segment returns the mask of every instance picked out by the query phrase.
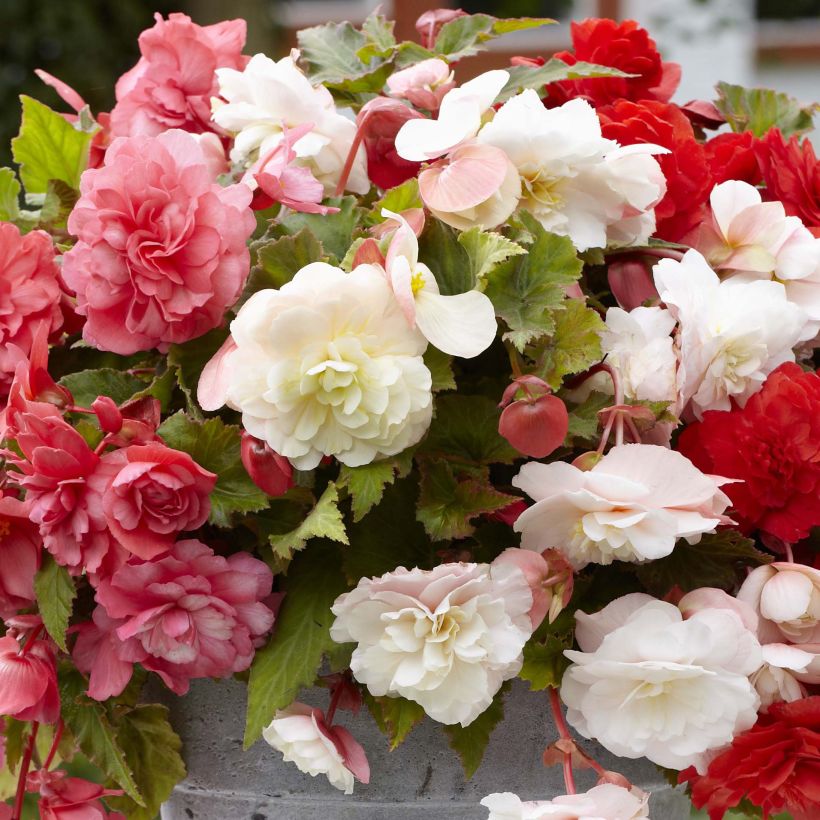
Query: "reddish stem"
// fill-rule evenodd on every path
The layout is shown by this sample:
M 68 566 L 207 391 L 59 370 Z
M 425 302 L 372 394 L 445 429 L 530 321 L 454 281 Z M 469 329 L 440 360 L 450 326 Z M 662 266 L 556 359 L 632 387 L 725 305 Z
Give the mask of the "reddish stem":
M 27 639 L 21 651 L 21 654 L 24 655 L 29 651 L 34 643 L 37 639 L 44 628 L 44 624 L 39 624 L 31 633 Z
M 550 703 L 557 730 L 561 739 L 572 739 L 570 732 L 562 711 L 558 690 L 552 686 L 549 690 Z M 572 766 L 572 760 L 571 753 L 567 752 L 563 752 L 563 772 L 566 790 L 568 794 L 576 794 L 576 788 Z
M 85 414 L 95 415 L 94 411 L 90 409 L 74 405 L 69 405 L 64 408 L 64 412 L 69 412 Z
M 35 746 L 37 734 L 39 729 L 39 723 L 35 721 L 32 725 L 31 731 L 25 748 L 19 772 L 14 805 L 11 820 L 21 820 L 23 803 L 26 789 L 26 782 Z
M 326 722 L 329 728 L 332 725 L 339 701 L 341 697 L 344 685 L 344 682 L 340 682 L 334 689 L 330 704 L 326 714 Z
M 365 128 L 373 112 L 368 110 L 358 125 L 355 136 L 349 151 L 344 165 L 334 194 L 338 197 L 343 195 L 350 174 L 357 154 L 365 133 Z
M 60 719 L 57 725 L 51 747 L 45 761 L 42 766 L 43 769 L 48 770 L 56 755 L 58 747 L 62 737 L 64 729 L 64 723 L 62 719 Z

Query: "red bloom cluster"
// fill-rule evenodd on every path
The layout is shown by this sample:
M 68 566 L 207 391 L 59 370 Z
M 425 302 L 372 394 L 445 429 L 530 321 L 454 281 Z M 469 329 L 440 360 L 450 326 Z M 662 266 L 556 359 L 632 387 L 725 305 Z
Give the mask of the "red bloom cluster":
M 732 500 L 736 517 L 744 531 L 758 529 L 790 543 L 806 537 L 812 527 L 820 525 L 820 376 L 813 372 L 805 372 L 795 363 L 785 363 L 769 376 L 761 391 L 750 398 L 745 407 L 726 412 L 712 411 L 705 413 L 702 421 L 688 426 L 681 435 L 678 444 L 679 450 L 704 472 L 742 480 L 723 488 Z

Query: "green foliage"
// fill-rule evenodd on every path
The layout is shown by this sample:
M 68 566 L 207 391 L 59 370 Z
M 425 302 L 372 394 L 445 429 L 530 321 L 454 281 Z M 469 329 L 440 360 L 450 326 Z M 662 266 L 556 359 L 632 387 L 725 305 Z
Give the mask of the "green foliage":
M 381 198 L 377 200 L 370 212 L 369 218 L 373 224 L 383 222 L 385 218 L 381 214 L 383 208 L 398 213 L 410 209 L 424 207 L 420 196 L 417 177 L 412 177 L 399 185 L 387 190 Z
M 500 723 L 504 716 L 504 698 L 510 686 L 506 683 L 496 695 L 489 707 L 465 727 L 458 724 L 444 726 L 444 731 L 448 738 L 450 745 L 458 754 L 461 760 L 466 778 L 471 779 L 480 765 L 491 735 L 496 726 Z
M 77 406 L 88 408 L 98 396 L 109 396 L 116 404 L 121 404 L 128 400 L 138 391 L 145 387 L 144 382 L 124 371 L 111 368 L 103 368 L 95 370 L 85 370 L 68 374 L 60 379 L 59 383 L 70 391 Z
M 71 614 L 76 593 L 74 582 L 66 568 L 58 565 L 50 554 L 44 553 L 41 567 L 35 575 L 34 588 L 40 614 L 48 633 L 63 651 L 67 651 L 66 632 Z
M 817 109 L 817 105 L 804 106 L 796 99 L 787 94 L 764 88 L 749 89 L 738 85 L 721 82 L 717 84 L 718 98 L 715 103 L 719 111 L 723 114 L 733 131 L 737 132 L 750 131 L 757 137 L 761 137 L 772 127 L 778 127 L 787 138 L 794 134 L 802 134 L 813 129 L 813 116 Z
M 397 477 L 404 477 L 412 468 L 412 454 L 405 453 L 399 456 L 385 459 L 357 467 L 342 465 L 339 475 L 339 486 L 346 488 L 351 498 L 351 507 L 354 522 L 358 522 L 375 506 L 382 500 L 385 487 L 393 483 Z
M 440 351 L 430 344 L 424 354 L 424 362 L 430 371 L 432 378 L 432 391 L 437 392 L 457 389 L 453 368 L 453 357 Z
M 314 507 L 301 522 L 295 530 L 281 535 L 270 535 L 269 541 L 275 556 L 285 560 L 290 559 L 294 552 L 302 550 L 311 538 L 327 538 L 344 544 L 348 543 L 343 520 L 338 505 L 338 491 L 334 483 L 330 482 Z
M 286 595 L 279 613 L 274 634 L 268 645 L 256 653 L 251 669 L 248 687 L 248 706 L 245 735 L 245 748 L 250 747 L 260 736 L 263 729 L 272 719 L 276 711 L 289 705 L 297 696 L 300 688 L 312 684 L 320 667 L 323 655 L 335 646 L 328 632 L 334 617 L 330 609 L 334 601 L 346 588 L 338 549 L 328 542 L 320 542 L 296 556 L 288 572 L 285 589 Z
M 206 364 L 216 353 L 224 342 L 228 335 L 228 329 L 224 327 L 218 327 L 199 337 L 183 344 L 177 344 L 171 345 L 167 355 L 168 368 L 173 371 L 178 385 L 185 395 L 188 411 L 197 418 L 201 418 L 201 412 L 196 400 L 196 392 L 199 379 Z
M 572 632 L 559 635 L 550 632 L 546 621 L 524 646 L 524 662 L 518 677 L 529 682 L 530 690 L 537 691 L 559 686 L 564 672 L 569 664 L 569 660 L 563 655 L 564 650 L 572 647 Z
M 10 168 L 0 168 L 0 221 L 16 222 L 19 215 L 19 198 L 21 187 L 14 171 Z
M 412 729 L 422 721 L 425 715 L 424 709 L 418 704 L 401 697 L 374 697 L 365 691 L 364 701 L 380 729 L 389 739 L 391 752 L 402 744 Z
M 374 10 L 366 19 L 362 25 L 361 30 L 369 42 L 357 51 L 357 57 L 367 64 L 375 56 L 383 57 L 388 55 L 396 45 L 396 40 L 393 32 L 395 24 Z
M 573 407 L 569 411 L 569 427 L 566 442 L 567 446 L 572 446 L 581 442 L 589 442 L 597 438 L 599 430 L 599 411 L 612 405 L 614 400 L 612 395 L 593 391 L 582 403 Z
M 467 252 L 472 280 L 482 286 L 486 277 L 499 265 L 511 257 L 528 253 L 524 247 L 498 233 L 483 230 L 478 227 L 474 227 L 459 234 L 458 241 Z
M 524 229 L 534 237 L 526 255 L 518 256 L 500 265 L 489 275 L 486 293 L 493 303 L 497 313 L 506 323 L 509 329 L 504 335 L 522 353 L 526 345 L 543 336 L 556 333 L 556 313 L 566 308 L 564 288 L 576 282 L 581 274 L 582 265 L 569 238 L 547 233 L 535 218 L 525 212 L 519 216 Z
M 285 216 L 277 226 L 275 231 L 292 236 L 307 228 L 320 243 L 330 263 L 337 264 L 345 255 L 366 212 L 357 203 L 356 197 L 350 195 L 342 197 L 331 197 L 325 200 L 325 204 L 340 208 L 339 212 L 325 215 L 292 212 Z
M 570 79 L 577 79 L 601 77 L 625 77 L 632 76 L 616 68 L 581 62 L 576 63 L 570 66 L 558 58 L 552 58 L 542 66 L 511 66 L 507 70 L 511 76 L 497 98 L 497 102 L 505 101 L 526 89 L 536 89 L 541 97 L 545 92 L 544 87 L 553 82 Z
M 20 98 L 24 109 L 20 133 L 12 142 L 13 158 L 20 167 L 20 177 L 28 194 L 47 193 L 49 180 L 60 180 L 72 188 L 78 189 L 81 174 L 88 164 L 89 149 L 93 134 L 78 130 L 59 114 L 33 98 L 24 95 Z
M 484 43 L 503 34 L 545 26 L 557 22 L 547 18 L 532 18 L 500 19 L 484 14 L 476 14 L 459 17 L 445 24 L 441 29 L 432 49 L 440 55 L 445 57 L 450 63 L 478 53 L 486 48 Z
M 424 231 L 419 241 L 419 259 L 430 268 L 438 284 L 441 293 L 447 295 L 462 293 L 473 289 L 476 283 L 471 271 L 471 264 L 467 251 L 458 241 L 456 231 L 438 220 L 431 219 L 427 221 Z
M 581 300 L 569 298 L 563 301 L 564 309 L 555 313 L 555 328 L 550 338 L 545 344 L 540 358 L 538 372 L 553 389 L 558 389 L 565 375 L 583 372 L 603 358 L 600 333 L 605 328 L 605 324 L 596 311 L 586 306 Z
M 264 509 L 268 504 L 268 496 L 254 484 L 242 465 L 240 453 L 240 427 L 226 424 L 217 416 L 204 421 L 193 420 L 182 412 L 178 412 L 165 420 L 157 431 L 169 447 L 188 453 L 199 465 L 217 475 L 217 482 L 211 496 L 211 510 L 209 521 L 218 527 L 230 527 L 234 513 L 247 513 Z

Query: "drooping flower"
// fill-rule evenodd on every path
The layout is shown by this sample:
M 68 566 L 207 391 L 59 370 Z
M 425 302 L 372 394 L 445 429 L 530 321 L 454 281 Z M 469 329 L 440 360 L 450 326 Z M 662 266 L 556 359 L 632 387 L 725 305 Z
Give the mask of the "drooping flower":
M 605 782 L 583 793 L 559 796 L 547 801 L 522 801 L 517 795 L 510 793 L 498 793 L 487 796 L 480 803 L 490 811 L 487 820 L 593 820 L 640 820 L 648 817 L 648 795 L 636 789 L 629 790 L 621 786 Z
M 347 794 L 353 794 L 355 778 L 365 784 L 369 783 L 370 774 L 368 762 L 363 748 L 344 727 L 329 725 L 322 711 L 304 704 L 295 702 L 285 709 L 277 711 L 273 720 L 263 731 L 263 737 L 269 745 L 282 753 L 285 762 L 292 762 L 303 772 L 312 776 L 325 775 L 333 786 Z
M 658 445 L 628 444 L 614 447 L 590 470 L 584 471 L 564 462 L 525 464 L 512 482 L 537 502 L 517 518 L 514 529 L 522 534 L 522 547 L 538 551 L 555 547 L 564 552 L 577 570 L 590 562 L 608 564 L 615 560 L 638 562 L 660 558 L 672 552 L 677 539 L 682 537 L 694 542 L 726 520 L 723 513 L 730 501 L 720 488 L 727 480 L 702 473 L 686 458 L 679 453 Z
M 242 551 L 224 559 L 198 540 L 178 541 L 168 554 L 144 563 L 134 558 L 98 584 L 93 621 L 80 624 L 72 658 L 79 669 L 90 674 L 89 696 L 101 701 L 121 693 L 130 680 L 135 662 L 158 674 L 172 691 L 184 695 L 192 678 L 227 676 L 247 669 L 253 658 L 257 640 L 271 629 L 275 615 L 262 601 L 271 593 L 272 575 L 266 564 Z
M 504 392 L 499 407 L 503 408 L 498 424 L 499 434 L 521 453 L 532 458 L 545 458 L 562 445 L 568 433 L 569 417 L 564 401 L 551 393 L 550 387 L 541 379 L 532 375 L 515 378 Z M 514 399 L 520 391 L 521 397 Z
M 808 820 L 815 816 L 820 797 L 820 696 L 812 696 L 789 703 L 777 703 L 748 731 L 735 737 L 731 745 L 712 759 L 705 773 L 698 773 L 693 768 L 680 773 L 680 782 L 690 782 L 692 803 L 698 808 L 706 808 L 712 820 L 721 820 L 728 810 L 738 805 L 743 798 L 762 808 L 766 817 L 788 810 L 796 820 Z
M 615 68 L 633 76 L 558 81 L 547 86 L 547 104 L 561 104 L 569 99 L 581 97 L 598 106 L 624 99 L 633 101 L 644 100 L 669 101 L 680 83 L 681 71 L 679 64 L 662 61 L 655 43 L 646 30 L 633 20 L 616 21 L 605 18 L 593 18 L 571 23 L 572 52 L 564 51 L 558 52 L 554 56 L 571 66 L 580 61 Z
M 762 665 L 760 645 L 735 612 L 725 609 L 702 609 L 685 620 L 677 607 L 638 592 L 617 599 L 596 614 L 575 613 L 579 626 L 575 634 L 582 651 L 566 650 L 565 655 L 573 662 L 564 675 L 560 695 L 568 707 L 567 720 L 582 736 L 594 738 L 615 755 L 631 758 L 645 757 L 662 766 L 679 769 L 692 765 L 705 768 L 704 753 L 720 748 L 754 724 L 760 700 L 748 677 Z
M 246 38 L 246 22 L 238 19 L 203 27 L 196 24 L 185 14 L 173 13 L 164 21 L 159 13 L 155 15 L 155 26 L 141 33 L 139 40 L 141 57 L 137 64 L 119 79 L 115 88 L 117 103 L 111 113 L 111 131 L 114 136 L 156 136 L 169 129 L 181 129 L 196 133 L 212 130 L 210 119 L 210 99 L 217 92 L 216 73 L 217 68 L 241 69 L 248 59 L 241 54 Z
M 363 578 L 354 590 L 339 597 L 332 608 L 336 619 L 331 628 L 331 637 L 338 642 L 355 642 L 351 665 L 354 677 L 375 696 L 399 695 L 419 703 L 430 717 L 442 723 L 467 725 L 488 707 L 504 681 L 516 675 L 521 667 L 523 646 L 534 629 L 529 615 L 534 599 L 524 572 L 510 562 L 492 564 L 444 563 L 429 571 L 401 568 L 377 578 Z
M 470 359 L 484 351 L 495 339 L 497 328 L 493 304 L 486 295 L 477 290 L 451 295 L 442 295 L 435 277 L 427 265 L 418 261 L 418 239 L 408 222 L 399 214 L 383 209 L 382 215 L 398 223 L 387 251 L 385 266 L 387 280 L 410 328 L 416 327 L 428 341 L 444 353 Z
M 30 606 L 36 601 L 33 584 L 35 574 L 40 566 L 42 542 L 37 526 L 30 521 L 25 504 L 16 498 L 0 491 L 0 568 L 0 618 L 7 618 L 19 610 Z
M 43 723 L 55 723 L 60 715 L 60 708 L 54 652 L 49 642 L 37 639 L 23 646 L 13 635 L 7 634 L 0 638 L 0 714 L 22 721 L 35 721 Z
M 125 815 L 118 812 L 109 812 L 101 802 L 101 798 L 123 794 L 122 790 L 107 789 L 100 785 L 83 779 L 67 776 L 66 772 L 59 770 L 48 771 L 42 769 L 30 774 L 27 780 L 27 791 L 39 791 L 38 809 L 40 820 L 126 820 Z
M 419 62 L 404 69 L 395 72 L 388 77 L 386 83 L 390 96 L 406 99 L 415 106 L 433 112 L 437 111 L 444 96 L 454 87 L 453 73 L 446 61 L 436 58 L 432 58 Z
M 348 274 L 325 263 L 312 263 L 301 269 L 281 290 L 259 290 L 245 303 L 231 325 L 232 343 L 221 352 L 221 376 L 213 390 L 199 390 L 200 402 L 205 409 L 214 409 L 226 402 L 242 412 L 244 429 L 290 460 L 297 469 L 313 469 L 326 454 L 350 466 L 364 465 L 383 455 L 393 455 L 416 443 L 426 431 L 432 415 L 431 374 L 421 359 L 427 343 L 421 334 L 409 325 L 380 268 L 362 264 Z
M 125 355 L 155 347 L 166 351 L 170 344 L 194 339 L 221 323 L 226 309 L 237 299 L 248 274 L 250 261 L 246 241 L 256 225 L 249 207 L 252 192 L 243 184 L 221 187 L 213 181 L 201 148 L 193 136 L 177 129 L 152 137 L 119 138 L 108 150 L 104 167 L 83 173 L 80 199 L 68 219 L 68 229 L 78 237 L 78 243 L 63 257 L 63 275 L 69 287 L 77 293 L 77 311 L 86 317 L 84 339 L 99 348 Z
M 653 208 L 666 191 L 663 175 L 652 154 L 664 152 L 663 148 L 647 145 L 625 148 L 601 136 L 601 125 L 594 109 L 585 100 L 573 100 L 555 109 L 545 109 L 535 90 L 528 89 L 506 102 L 491 121 L 481 129 L 478 139 L 481 144 L 500 148 L 517 168 L 521 182 L 520 206 L 529 210 L 547 230 L 569 236 L 579 250 L 615 244 L 632 244 L 645 242 L 655 229 Z
M 685 427 L 678 443 L 678 448 L 702 470 L 739 480 L 726 488 L 732 503 L 733 513 L 745 533 L 757 529 L 790 543 L 806 538 L 812 527 L 820 525 L 820 376 L 812 372 L 804 372 L 797 364 L 789 363 L 781 366 L 769 376 L 760 391 L 749 399 L 744 408 L 735 408 L 728 412 L 706 412 L 701 422 Z
M 44 325 L 47 336 L 54 334 L 62 324 L 63 318 L 60 306 L 62 293 L 59 281 L 59 270 L 55 262 L 55 250 L 50 236 L 43 231 L 36 230 L 22 235 L 17 227 L 10 223 L 0 222 L 0 399 L 7 395 L 15 368 L 21 354 L 29 357 L 38 327 Z
M 732 399 L 742 406 L 762 385 L 769 373 L 785 362 L 794 360 L 793 347 L 812 335 L 807 316 L 801 309 L 788 300 L 784 286 L 778 282 L 758 280 L 749 282 L 721 281 L 697 250 L 688 250 L 681 261 L 662 259 L 654 268 L 655 283 L 661 298 L 680 326 L 680 366 L 678 372 L 681 408 L 690 403 L 695 416 L 701 418 L 707 410 L 730 410 Z
M 328 196 L 334 192 L 356 133 L 355 123 L 338 112 L 329 91 L 323 85 L 313 86 L 296 64 L 299 52 L 294 52 L 276 62 L 262 54 L 255 54 L 242 71 L 231 68 L 217 69 L 220 99 L 213 100 L 213 119 L 221 127 L 235 136 L 231 157 L 233 162 L 249 166 L 272 151 L 284 137 L 285 131 L 310 122 L 313 128 L 293 144 L 299 163 L 305 165 L 323 185 Z M 359 149 L 347 182 L 347 189 L 359 194 L 365 194 L 369 188 L 365 165 L 364 151 Z

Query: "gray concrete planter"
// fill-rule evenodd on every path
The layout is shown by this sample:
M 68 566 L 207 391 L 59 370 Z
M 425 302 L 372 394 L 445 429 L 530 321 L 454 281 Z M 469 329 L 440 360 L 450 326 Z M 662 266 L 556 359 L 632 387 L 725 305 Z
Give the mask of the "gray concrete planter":
M 312 778 L 283 762 L 280 755 L 261 741 L 248 751 L 242 752 L 245 700 L 245 685 L 232 680 L 220 681 L 194 680 L 189 696 L 170 701 L 174 726 L 182 738 L 189 775 L 162 810 L 162 820 L 422 820 L 482 820 L 487 814 L 478 802 L 490 792 L 513 791 L 525 799 L 545 799 L 565 792 L 560 767 L 545 769 L 540 760 L 545 745 L 557 736 L 550 721 L 546 693 L 529 693 L 526 684 L 517 683 L 507 698 L 506 718 L 493 733 L 482 765 L 471 781 L 465 781 L 460 762 L 435 724 L 429 720 L 416 727 L 402 746 L 389 753 L 387 742 L 365 710 L 355 720 L 347 713 L 340 713 L 340 722 L 349 727 L 367 751 L 371 768 L 371 785 L 356 784 L 355 794 L 346 797 L 322 778 Z M 585 745 L 605 767 L 616 769 L 652 793 L 650 815 L 655 820 L 684 820 L 689 817 L 688 800 L 667 785 L 654 766 L 646 761 L 618 760 L 593 743 Z M 327 690 L 316 689 L 305 692 L 299 699 L 326 708 Z M 576 772 L 580 790 L 595 785 L 588 772 Z

